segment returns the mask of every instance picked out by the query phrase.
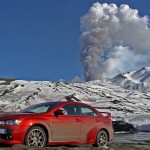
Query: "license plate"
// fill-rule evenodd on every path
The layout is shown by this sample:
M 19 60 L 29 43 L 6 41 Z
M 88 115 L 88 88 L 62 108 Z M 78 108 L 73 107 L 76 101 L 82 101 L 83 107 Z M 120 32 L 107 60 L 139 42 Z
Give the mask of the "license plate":
M 7 132 L 7 130 L 5 129 L 0 129 L 0 134 L 6 134 Z

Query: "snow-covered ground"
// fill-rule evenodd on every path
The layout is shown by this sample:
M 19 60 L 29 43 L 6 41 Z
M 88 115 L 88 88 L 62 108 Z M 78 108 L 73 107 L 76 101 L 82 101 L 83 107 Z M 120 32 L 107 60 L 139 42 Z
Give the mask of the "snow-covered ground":
M 20 80 L 0 79 L 0 111 L 11 112 L 22 110 L 24 108 L 34 104 L 47 101 L 51 101 L 55 99 L 60 99 L 68 95 L 75 93 L 77 98 L 81 99 L 84 102 L 90 104 L 98 109 L 102 112 L 111 112 L 113 117 L 123 117 L 126 121 L 140 125 L 145 125 L 145 127 L 150 129 L 148 125 L 150 122 L 150 87 L 149 89 L 150 81 L 150 68 L 146 67 L 134 72 L 124 74 L 125 78 L 120 78 L 119 75 L 112 79 L 104 79 L 87 82 L 81 83 L 67 83 L 61 82 L 39 81 L 28 81 Z M 137 85 L 137 82 L 144 85 L 148 85 L 149 86 L 144 86 L 137 89 L 130 87 L 135 87 L 134 84 Z M 127 80 L 130 80 L 132 86 L 125 87 Z

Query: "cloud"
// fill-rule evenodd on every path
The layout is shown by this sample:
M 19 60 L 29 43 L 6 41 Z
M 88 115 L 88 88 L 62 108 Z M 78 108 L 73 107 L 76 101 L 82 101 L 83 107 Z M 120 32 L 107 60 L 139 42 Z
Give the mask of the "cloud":
M 82 83 L 83 81 L 79 76 L 75 76 L 71 81 L 68 82 L 70 83 Z
M 81 57 L 81 62 L 84 68 L 84 73 L 86 81 L 98 79 L 103 76 L 107 77 L 111 77 L 121 72 L 127 71 L 138 67 L 150 65 L 150 37 L 149 18 L 146 16 L 140 17 L 137 10 L 132 9 L 127 5 L 122 5 L 118 7 L 114 4 L 101 4 L 98 2 L 94 3 L 87 13 L 81 17 L 81 28 L 82 34 L 80 38 L 81 48 L 81 52 L 80 59 Z

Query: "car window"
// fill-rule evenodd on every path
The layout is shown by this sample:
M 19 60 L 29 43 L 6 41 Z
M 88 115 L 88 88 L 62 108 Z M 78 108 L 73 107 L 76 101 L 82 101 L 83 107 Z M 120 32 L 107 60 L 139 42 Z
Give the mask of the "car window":
M 122 121 L 117 123 L 119 124 L 117 125 L 125 125 L 127 123 Z
M 39 107 L 32 109 L 33 110 L 29 112 L 36 113 L 40 113 L 47 112 L 47 111 L 49 108 L 49 106 L 42 106 L 40 107 Z
M 25 109 L 19 112 L 24 113 L 43 113 L 47 112 L 51 110 L 60 103 L 56 102 L 48 102 L 46 103 L 42 103 L 34 105 Z
M 114 126 L 115 124 L 116 126 L 116 122 L 112 122 Z
M 78 111 L 79 113 L 79 109 L 77 105 L 73 104 L 66 104 L 68 105 L 64 105 L 61 109 L 64 109 L 65 113 L 64 115 L 75 116 L 79 114 Z
M 97 112 L 90 108 L 86 106 L 81 105 L 80 107 L 81 111 L 80 115 L 81 114 L 83 116 L 98 116 Z

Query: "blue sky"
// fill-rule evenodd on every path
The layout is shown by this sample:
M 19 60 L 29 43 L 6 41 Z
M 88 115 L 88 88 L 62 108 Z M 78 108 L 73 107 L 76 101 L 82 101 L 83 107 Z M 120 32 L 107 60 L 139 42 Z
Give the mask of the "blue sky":
M 83 78 L 83 69 L 81 65 L 79 56 L 80 52 L 80 46 L 79 39 L 81 34 L 80 27 L 80 17 L 84 15 L 88 10 L 91 5 L 95 2 L 105 3 L 114 3 L 118 5 L 123 4 L 128 4 L 131 8 L 138 9 L 140 16 L 146 15 L 150 16 L 150 0 L 93 0 L 0 0 L 0 67 L 0 77 L 15 78 L 19 79 L 32 80 L 47 80 L 58 81 L 61 79 L 68 81 L 72 79 L 76 76 Z

